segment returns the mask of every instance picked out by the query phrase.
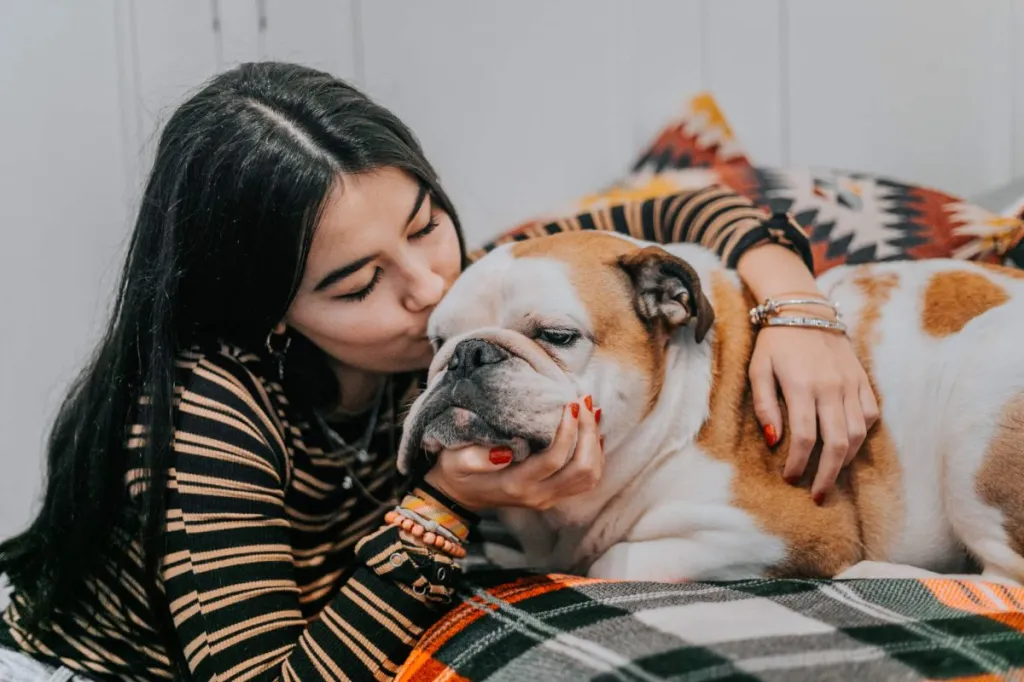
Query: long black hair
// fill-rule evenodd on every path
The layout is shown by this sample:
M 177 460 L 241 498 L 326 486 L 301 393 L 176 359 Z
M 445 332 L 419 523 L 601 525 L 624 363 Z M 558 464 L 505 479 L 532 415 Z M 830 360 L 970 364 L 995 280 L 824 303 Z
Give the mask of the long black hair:
M 0 544 L 0 570 L 28 603 L 23 625 L 44 627 L 55 610 L 71 603 L 83 579 L 99 569 L 110 546 L 115 525 L 130 517 L 142 543 L 147 572 L 155 580 L 166 504 L 166 478 L 171 456 L 175 360 L 179 350 L 205 341 L 222 340 L 247 348 L 260 349 L 294 298 L 325 198 L 345 174 L 363 173 L 386 167 L 399 168 L 424 185 L 435 203 L 449 214 L 459 230 L 456 213 L 413 134 L 394 115 L 349 85 L 325 73 L 289 63 L 246 64 L 215 77 L 174 112 L 160 135 L 154 165 L 146 183 L 109 322 L 92 358 L 71 386 L 54 422 L 47 444 L 47 482 L 41 510 L 26 531 Z M 129 423 L 141 420 L 145 437 L 143 457 L 148 484 L 136 499 L 127 496 L 125 438 Z M 148 408 L 138 412 L 139 397 L 148 397 Z M 325 390 L 337 389 L 331 377 Z

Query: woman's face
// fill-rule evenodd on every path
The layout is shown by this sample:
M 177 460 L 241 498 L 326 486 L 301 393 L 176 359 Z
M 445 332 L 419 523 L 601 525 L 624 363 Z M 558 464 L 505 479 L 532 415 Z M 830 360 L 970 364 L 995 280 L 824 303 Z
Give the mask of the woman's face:
M 369 173 L 347 176 L 331 191 L 315 234 L 300 287 L 283 321 L 306 337 L 343 368 L 382 374 L 427 368 L 433 352 L 426 334 L 428 316 L 461 272 L 461 255 L 454 223 L 415 179 L 398 169 L 386 168 Z

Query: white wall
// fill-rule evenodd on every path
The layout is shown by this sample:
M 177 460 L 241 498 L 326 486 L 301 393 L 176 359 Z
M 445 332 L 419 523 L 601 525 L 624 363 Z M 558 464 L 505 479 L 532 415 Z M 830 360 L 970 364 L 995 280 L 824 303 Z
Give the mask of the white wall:
M 696 90 L 713 90 L 755 161 L 772 164 L 821 164 L 889 173 L 969 195 L 1024 175 L 1024 50 L 1011 39 L 1024 34 L 1024 0 L 518 0 L 514 2 L 374 0 L 91 0 L 6 0 L 0 7 L 0 315 L 0 537 L 23 527 L 38 496 L 42 437 L 65 384 L 90 347 L 101 320 L 156 128 L 186 91 L 235 61 L 263 58 L 302 60 L 352 80 L 395 110 L 415 129 L 458 204 L 472 245 L 525 217 L 610 181 L 626 168 L 642 145 Z
M 127 233 L 129 192 L 122 115 L 118 50 L 121 38 L 112 0 L 96 1 L 88 4 L 19 2 L 0 5 L 0 260 L 0 537 L 24 525 L 35 499 L 42 469 L 41 454 L 44 430 L 66 383 L 86 353 L 105 307 L 119 246 Z

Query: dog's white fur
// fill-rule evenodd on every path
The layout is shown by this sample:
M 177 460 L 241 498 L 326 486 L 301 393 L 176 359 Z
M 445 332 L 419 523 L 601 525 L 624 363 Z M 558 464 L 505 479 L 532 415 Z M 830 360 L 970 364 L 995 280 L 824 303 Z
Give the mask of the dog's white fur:
M 866 266 L 872 275 L 898 274 L 898 283 L 880 312 L 878 341 L 871 347 L 869 362 L 882 407 L 882 419 L 898 454 L 904 516 L 887 555 L 849 567 L 838 578 L 959 572 L 967 569 L 965 546 L 983 566 L 987 578 L 1014 581 L 1024 580 L 1024 558 L 1013 549 L 1003 512 L 980 499 L 975 482 L 1006 405 L 1024 393 L 1024 281 L 959 261 L 939 260 Z M 666 380 L 653 410 L 644 416 L 638 402 L 650 379 L 629 363 L 591 347 L 566 351 L 560 359 L 579 396 L 590 394 L 603 410 L 602 431 L 607 437 L 605 475 L 593 491 L 568 499 L 545 511 L 502 509 L 502 518 L 519 537 L 531 563 L 552 570 L 577 572 L 603 578 L 668 581 L 745 578 L 765 575 L 785 561 L 791 540 L 768 532 L 755 515 L 734 504 L 735 467 L 701 448 L 697 436 L 709 417 L 712 376 L 712 348 L 716 329 L 712 327 L 709 338 L 698 344 L 688 328 L 678 330 L 667 353 Z M 567 263 L 536 254 L 520 259 L 510 245 L 492 252 L 465 273 L 432 317 L 430 332 L 450 339 L 438 354 L 425 397 L 436 384 L 456 342 L 490 328 L 513 329 L 522 316 L 531 312 L 588 316 Z M 1011 299 L 972 320 L 958 333 L 934 339 L 921 329 L 923 291 L 934 273 L 954 270 L 976 272 L 995 280 Z M 819 279 L 819 288 L 839 305 L 852 336 L 860 325 L 864 294 L 854 281 L 866 268 L 837 267 Z M 723 269 L 716 255 L 696 245 L 673 245 L 664 248 L 690 264 L 700 277 L 713 307 L 716 302 L 708 284 L 715 275 L 741 286 L 735 273 Z

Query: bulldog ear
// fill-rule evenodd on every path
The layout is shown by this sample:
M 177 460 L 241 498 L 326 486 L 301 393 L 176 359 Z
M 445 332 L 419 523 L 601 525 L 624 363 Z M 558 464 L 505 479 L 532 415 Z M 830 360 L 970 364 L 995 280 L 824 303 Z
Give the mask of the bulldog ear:
M 703 341 L 714 320 L 714 310 L 702 291 L 700 279 L 692 267 L 685 261 L 657 246 L 650 246 L 621 256 L 617 262 L 631 279 L 635 292 L 634 304 L 638 315 L 649 325 L 662 325 L 668 334 L 693 320 L 695 340 L 699 343 Z

